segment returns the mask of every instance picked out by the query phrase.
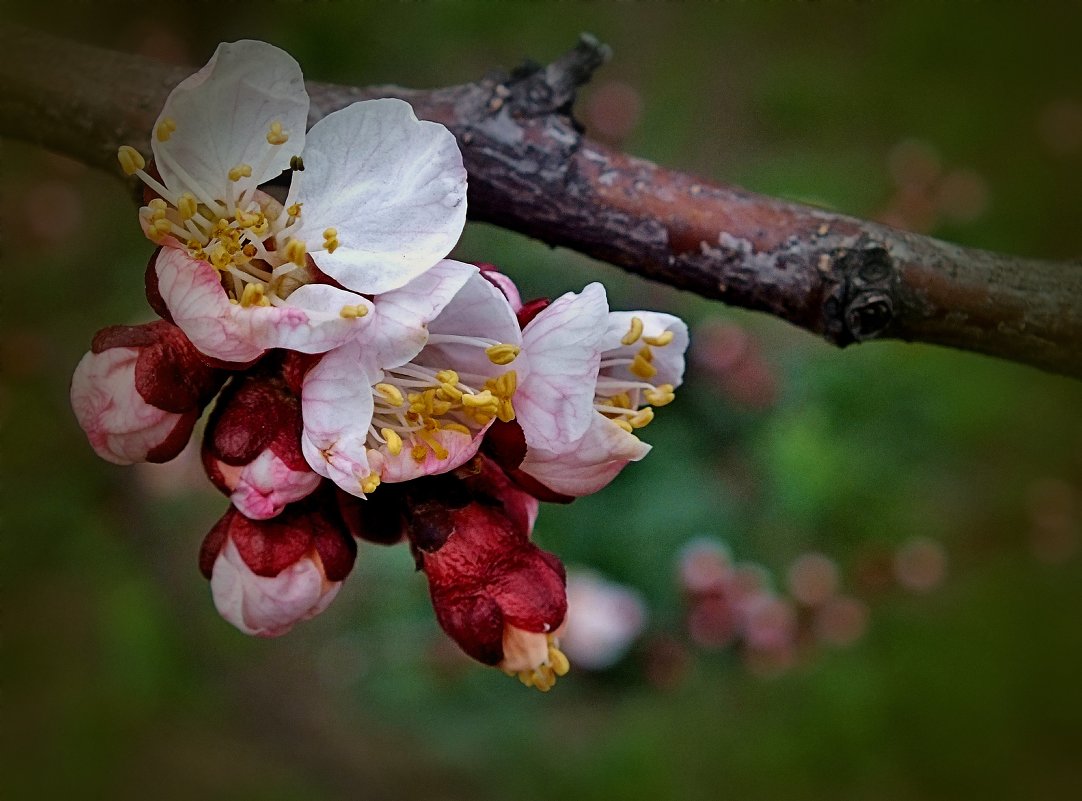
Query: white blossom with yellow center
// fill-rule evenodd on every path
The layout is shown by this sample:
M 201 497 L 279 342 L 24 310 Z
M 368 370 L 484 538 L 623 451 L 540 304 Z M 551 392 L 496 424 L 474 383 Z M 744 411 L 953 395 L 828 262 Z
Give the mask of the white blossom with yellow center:
M 287 53 L 260 41 L 221 44 L 206 66 L 171 92 L 152 132 L 153 170 L 135 148 L 123 146 L 117 155 L 126 174 L 139 176 L 154 196 L 139 212 L 145 234 L 162 247 L 151 275 L 172 318 L 204 354 L 229 362 L 247 362 L 274 346 L 318 354 L 351 340 L 370 323 L 371 296 L 401 287 L 438 263 L 458 239 L 465 220 L 465 173 L 454 137 L 441 125 L 417 120 L 407 102 L 391 99 L 358 102 L 326 116 L 305 133 L 309 103 L 299 66 Z M 292 181 L 282 204 L 259 188 L 290 169 Z

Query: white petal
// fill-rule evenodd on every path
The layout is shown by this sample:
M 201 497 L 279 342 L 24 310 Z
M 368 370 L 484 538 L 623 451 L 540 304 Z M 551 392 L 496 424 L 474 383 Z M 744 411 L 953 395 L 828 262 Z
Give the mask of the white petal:
M 91 445 L 100 457 L 116 464 L 129 464 L 145 461 L 148 453 L 167 439 L 182 416 L 163 411 L 146 403 L 135 388 L 135 369 L 139 351 L 135 348 L 117 347 L 98 353 L 86 353 L 73 373 L 70 396 L 72 408 Z
M 396 367 L 409 361 L 420 352 L 428 338 L 428 325 L 456 295 L 470 277 L 478 273 L 477 267 L 459 262 L 444 259 L 432 268 L 400 288 L 377 295 L 374 300 L 376 314 L 374 334 L 369 336 L 368 342 L 373 343 L 379 352 L 379 364 L 384 368 Z
M 228 538 L 212 569 L 211 588 L 215 604 L 222 617 L 246 634 L 267 637 L 279 636 L 290 630 L 295 623 L 311 618 L 325 609 L 335 597 L 341 586 L 341 582 L 330 582 L 326 578 L 318 555 L 306 556 L 273 577 L 257 576 L 248 568 L 232 540 Z
M 245 363 L 258 358 L 266 349 L 280 347 L 307 353 L 325 352 L 353 338 L 371 322 L 370 315 L 345 319 L 340 314 L 342 306 L 361 304 L 371 309 L 371 302 L 359 296 L 331 286 L 313 284 L 302 286 L 292 293 L 284 306 L 253 306 L 246 308 L 231 302 L 222 287 L 218 274 L 208 263 L 192 259 L 186 252 L 166 248 L 161 250 L 155 263 L 159 291 L 174 321 L 202 353 L 222 361 Z
M 255 459 L 240 470 L 230 500 L 241 513 L 251 519 L 261 520 L 275 517 L 290 503 L 303 499 L 316 490 L 321 480 L 320 475 L 308 470 L 300 471 L 292 469 L 270 450 L 264 450 Z
M 525 472 L 556 492 L 576 497 L 592 494 L 610 483 L 629 461 L 639 461 L 650 451 L 650 446 L 624 430 L 598 412 L 593 412 L 593 417 L 587 431 L 574 448 L 564 453 L 557 453 L 539 448 L 529 448 L 520 468 Z
M 306 375 L 302 389 L 302 415 L 303 419 L 302 450 L 307 461 L 315 472 L 332 480 L 346 492 L 363 497 L 359 482 L 371 473 L 365 446 L 374 406 L 371 375 L 376 368 L 360 343 L 351 342 L 328 353 Z
M 287 169 L 292 156 L 302 152 L 309 102 L 299 65 L 288 53 L 262 41 L 244 40 L 220 45 L 205 67 L 179 84 L 168 97 L 157 123 L 170 118 L 177 127 L 164 143 L 152 134 L 152 147 L 157 167 L 168 188 L 194 190 L 188 178 L 211 192 L 216 199 L 223 199 L 229 171 L 240 164 L 248 164 L 255 170 L 266 166 L 250 179 L 260 184 Z M 284 145 L 271 146 L 265 137 L 273 122 L 280 122 L 289 139 Z
M 586 432 L 594 415 L 593 400 L 600 360 L 601 342 L 606 329 L 608 309 L 604 289 L 599 283 L 592 283 L 579 294 L 568 293 L 554 301 L 523 329 L 523 346 L 526 356 L 527 373 L 519 376 L 519 387 L 514 400 L 517 419 L 523 430 L 527 444 L 556 452 L 569 448 Z
M 674 337 L 668 345 L 650 347 L 653 356 L 652 365 L 659 371 L 650 381 L 656 385 L 668 383 L 676 387 L 682 383 L 685 364 L 685 354 L 689 341 L 687 325 L 678 317 L 664 313 L 648 311 L 610 312 L 603 346 L 605 359 L 620 358 L 633 358 L 645 344 L 641 339 L 629 346 L 622 345 L 621 339 L 628 333 L 633 316 L 643 321 L 643 337 L 655 337 L 672 330 Z M 626 366 L 606 368 L 602 371 L 608 375 L 631 381 L 641 381 Z
M 303 157 L 305 170 L 295 175 L 294 199 L 303 204 L 300 227 L 291 235 L 306 242 L 319 268 L 350 289 L 371 295 L 400 287 L 444 258 L 458 240 L 464 225 L 466 209 L 466 175 L 454 136 L 440 124 L 417 120 L 409 104 L 395 98 L 358 102 L 321 119 L 309 132 Z M 335 228 L 340 246 L 332 253 L 318 250 L 326 228 Z

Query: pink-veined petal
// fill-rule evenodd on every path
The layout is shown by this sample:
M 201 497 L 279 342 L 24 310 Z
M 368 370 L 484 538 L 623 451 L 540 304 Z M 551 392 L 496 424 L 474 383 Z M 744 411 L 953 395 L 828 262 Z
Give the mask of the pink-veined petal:
M 365 445 L 374 407 L 371 372 L 374 368 L 371 355 L 356 341 L 329 352 L 305 376 L 301 395 L 303 424 L 302 450 L 307 461 L 315 472 L 333 481 L 346 492 L 363 497 L 359 483 L 371 474 Z
M 413 458 L 410 447 L 406 447 L 396 456 L 391 454 L 384 445 L 377 450 L 369 452 L 370 465 L 380 476 L 383 482 L 401 482 L 427 475 L 445 473 L 466 463 L 475 455 L 487 426 L 477 431 L 472 437 L 454 430 L 438 430 L 431 435 L 448 454 L 443 458 L 439 458 L 432 448 L 428 448 L 424 459 L 419 462 Z
M 135 375 L 139 349 L 118 347 L 95 353 L 86 353 L 73 373 L 70 395 L 72 408 L 92 447 L 100 457 L 116 464 L 129 464 L 146 461 L 149 454 L 172 437 L 177 426 L 192 416 L 164 411 L 148 404 L 136 390 Z M 185 436 L 176 451 L 184 447 Z
M 286 633 L 297 623 L 317 615 L 331 603 L 341 587 L 341 582 L 327 581 L 318 555 L 314 552 L 291 565 L 274 577 L 257 576 L 248 568 L 232 540 L 228 539 L 214 564 L 210 583 L 215 604 L 222 617 L 246 634 L 264 637 L 274 637 Z
M 306 242 L 318 267 L 346 287 L 370 295 L 398 288 L 434 265 L 448 253 L 460 237 L 466 214 L 466 174 L 454 136 L 441 124 L 418 120 L 407 102 L 390 98 L 358 102 L 322 118 L 309 132 L 304 153 L 304 171 L 295 175 L 294 199 L 304 205 L 301 221 L 293 236 Z M 340 246 L 331 253 L 320 249 L 325 229 L 335 228 Z
M 523 430 L 528 445 L 557 452 L 571 447 L 584 435 L 592 420 L 594 391 L 600 362 L 601 342 L 606 329 L 608 309 L 604 288 L 593 282 L 579 294 L 569 293 L 555 300 L 527 325 L 522 334 L 526 372 L 519 375 L 519 383 L 514 402 L 516 417 Z
M 288 53 L 263 41 L 245 40 L 220 45 L 206 66 L 179 84 L 168 96 L 155 128 L 170 119 L 176 127 L 165 141 L 151 135 L 155 164 L 168 188 L 194 192 L 193 182 L 211 192 L 216 200 L 224 200 L 229 170 L 244 163 L 256 170 L 248 182 L 258 184 L 274 177 L 289 167 L 291 157 L 302 152 L 309 102 L 300 67 Z M 276 121 L 290 138 L 284 145 L 273 146 L 267 142 L 267 132 Z
M 219 274 L 206 262 L 193 259 L 185 252 L 172 249 L 161 249 L 155 263 L 159 292 L 175 324 L 184 331 L 195 347 L 207 356 L 227 362 L 247 363 L 257 359 L 266 349 L 280 347 L 307 353 L 325 352 L 349 340 L 370 323 L 369 316 L 345 318 L 340 315 L 342 306 L 363 305 L 371 310 L 371 302 L 359 296 L 328 285 L 309 284 L 298 288 L 282 306 L 242 306 L 231 302 L 220 282 Z
M 677 388 L 682 382 L 685 364 L 685 354 L 689 341 L 687 325 L 678 317 L 664 313 L 649 311 L 630 311 L 626 312 L 613 312 L 609 314 L 606 333 L 602 344 L 605 359 L 633 359 L 646 343 L 641 339 L 629 346 L 622 345 L 621 340 L 629 331 L 633 316 L 643 321 L 643 337 L 653 338 L 672 330 L 673 340 L 665 346 L 651 346 L 652 364 L 657 370 L 657 374 L 650 379 L 654 385 L 667 383 Z M 604 369 L 605 374 L 632 381 L 642 380 L 632 374 L 626 366 Z
M 230 499 L 233 504 L 242 514 L 251 519 L 261 520 L 275 517 L 290 503 L 303 499 L 316 490 L 321 480 L 321 476 L 309 470 L 294 470 L 270 450 L 263 450 L 255 460 L 239 469 Z
M 641 460 L 652 448 L 596 411 L 587 431 L 574 448 L 563 453 L 558 453 L 540 448 L 529 448 L 520 469 L 557 493 L 577 497 L 592 494 L 610 483 L 628 462 Z
M 478 272 L 477 267 L 452 260 L 444 260 L 400 288 L 377 295 L 374 300 L 375 312 L 375 330 L 368 340 L 378 349 L 380 366 L 390 368 L 405 364 L 418 354 L 428 340 L 428 325 L 451 301 L 467 281 Z

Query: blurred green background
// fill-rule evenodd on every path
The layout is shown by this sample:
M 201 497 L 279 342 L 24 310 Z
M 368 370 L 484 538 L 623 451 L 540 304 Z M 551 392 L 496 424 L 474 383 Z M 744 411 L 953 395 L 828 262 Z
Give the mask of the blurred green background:
M 1082 384 L 978 356 L 885 342 L 837 352 L 780 322 L 704 302 L 509 233 L 471 223 L 456 256 L 502 264 L 530 296 L 555 295 L 601 279 L 615 308 L 657 308 L 682 314 L 701 332 L 687 386 L 645 434 L 656 450 L 600 495 L 543 511 L 535 537 L 544 548 L 641 591 L 650 608 L 649 628 L 613 671 L 575 670 L 546 697 L 458 656 L 434 624 L 424 583 L 404 548 L 363 547 L 354 573 L 329 611 L 277 641 L 248 640 L 219 619 L 194 561 L 202 536 L 225 506 L 190 464 L 150 470 L 110 466 L 92 455 L 67 406 L 68 377 L 98 327 L 147 318 L 141 276 L 150 251 L 119 180 L 8 140 L 3 143 L 3 450 L 5 512 L 1 716 L 4 798 L 143 799 L 883 799 L 1082 798 L 1082 560 L 1078 557 L 1082 471 Z M 490 68 L 555 57 L 587 29 L 614 47 L 615 56 L 581 95 L 577 114 L 593 133 L 640 156 L 767 193 L 808 201 L 973 245 L 1044 258 L 1077 258 L 1082 189 L 1082 73 L 1077 60 L 1079 20 L 1068 4 L 1006 5 L 517 3 L 146 5 L 138 9 L 7 7 L 4 16 L 103 45 L 199 66 L 221 39 L 261 37 L 289 49 L 313 79 L 430 87 L 471 80 Z M 727 542 L 737 559 L 762 564 L 783 593 L 786 567 L 803 552 L 819 551 L 837 562 L 845 591 L 867 605 L 867 630 L 848 648 L 806 642 L 786 669 L 758 669 L 735 648 L 704 648 L 686 628 L 687 601 L 675 577 L 680 546 L 702 535 Z M 945 572 L 908 578 L 896 550 L 917 537 L 946 554 Z

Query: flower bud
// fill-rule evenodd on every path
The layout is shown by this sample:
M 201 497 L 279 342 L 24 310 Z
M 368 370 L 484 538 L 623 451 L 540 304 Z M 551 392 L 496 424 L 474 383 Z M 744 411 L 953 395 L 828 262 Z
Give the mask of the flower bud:
M 320 485 L 321 477 L 311 470 L 301 451 L 300 439 L 302 427 L 300 400 L 274 368 L 237 375 L 224 390 L 211 415 L 204 436 L 202 455 L 206 474 L 242 514 L 256 520 L 269 519 L 280 513 L 287 504 L 304 499 Z
M 345 529 L 330 498 L 322 493 L 318 498 L 292 505 L 272 520 L 260 521 L 249 519 L 232 506 L 205 537 L 200 556 L 200 569 L 210 581 L 215 605 L 222 617 L 244 633 L 262 637 L 274 637 L 286 633 L 295 624 L 319 614 L 332 602 L 353 565 L 356 554 L 356 544 Z
M 166 322 L 159 321 L 138 326 L 114 326 L 98 332 L 89 351 L 74 370 L 70 393 L 72 408 L 92 447 L 104 459 L 119 464 L 169 461 L 183 449 L 204 406 L 221 387 L 225 374 L 207 364 L 178 327 Z
M 497 666 L 511 674 L 517 674 L 523 683 L 546 691 L 568 668 L 566 657 L 558 650 L 553 635 L 566 616 L 565 571 L 556 557 L 535 547 L 501 511 L 476 499 L 457 509 L 446 509 L 450 533 L 441 546 L 433 550 L 414 547 L 419 566 L 428 576 L 431 597 L 439 624 L 467 654 L 485 664 Z

